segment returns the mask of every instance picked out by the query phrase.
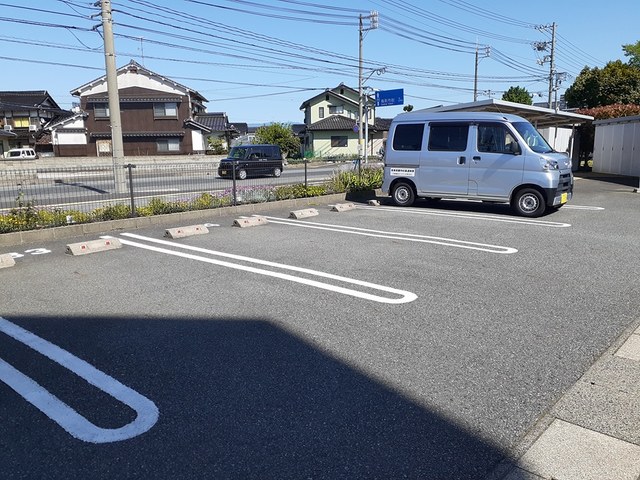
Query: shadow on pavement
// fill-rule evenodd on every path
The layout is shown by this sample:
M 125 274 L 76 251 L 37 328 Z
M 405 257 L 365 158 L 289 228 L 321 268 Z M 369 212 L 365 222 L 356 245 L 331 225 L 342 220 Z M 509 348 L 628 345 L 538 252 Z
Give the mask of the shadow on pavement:
M 177 479 L 482 479 L 503 459 L 504 453 L 443 417 L 270 322 L 262 319 L 211 319 L 11 317 L 6 319 L 72 353 L 153 401 L 160 411 L 159 422 L 147 432 L 129 440 L 106 444 L 93 444 L 76 440 L 0 381 L 0 457 L 4 479 L 23 478 L 74 479 L 130 478 Z M 133 411 L 26 346 L 0 333 L 0 357 L 31 378 L 97 425 L 114 429 L 132 420 Z
M 639 178 L 636 176 L 626 176 L 594 172 L 590 171 L 581 171 L 573 173 L 576 178 L 582 178 L 591 180 L 595 180 L 608 183 L 625 186 L 632 187 L 638 187 L 639 183 Z

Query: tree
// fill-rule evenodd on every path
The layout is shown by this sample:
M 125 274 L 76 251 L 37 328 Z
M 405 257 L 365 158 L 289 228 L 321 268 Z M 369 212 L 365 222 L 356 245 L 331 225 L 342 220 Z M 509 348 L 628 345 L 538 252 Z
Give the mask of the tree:
M 609 62 L 602 69 L 585 67 L 565 93 L 565 99 L 569 108 L 591 108 L 614 104 L 640 104 L 640 68 L 636 68 L 619 60 Z
M 410 104 L 403 106 L 403 110 L 406 112 L 411 112 L 413 110 L 414 106 Z
M 226 154 L 228 149 L 225 149 L 223 141 L 221 137 L 215 138 L 210 136 L 207 141 L 208 141 L 208 149 L 212 154 L 217 155 Z
M 638 41 L 634 44 L 628 44 L 622 45 L 622 50 L 623 48 L 624 55 L 630 57 L 628 64 L 629 65 L 635 68 L 640 68 L 640 41 Z
M 281 151 L 285 157 L 298 155 L 300 152 L 300 139 L 294 133 L 290 124 L 278 123 L 274 123 L 272 124 L 260 127 L 256 130 L 255 139 L 255 143 L 274 144 L 280 146 Z
M 531 95 L 525 88 L 517 86 L 513 86 L 502 95 L 502 100 L 517 103 L 528 105 L 532 105 Z

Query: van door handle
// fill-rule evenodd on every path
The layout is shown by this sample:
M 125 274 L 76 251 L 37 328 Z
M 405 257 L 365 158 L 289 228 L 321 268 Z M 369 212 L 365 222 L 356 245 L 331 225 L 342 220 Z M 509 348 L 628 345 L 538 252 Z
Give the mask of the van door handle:
M 464 165 L 466 162 L 466 157 L 464 156 L 460 156 L 458 159 L 457 164 L 460 165 Z
M 473 156 L 473 161 L 480 161 L 481 159 L 481 157 L 479 156 Z

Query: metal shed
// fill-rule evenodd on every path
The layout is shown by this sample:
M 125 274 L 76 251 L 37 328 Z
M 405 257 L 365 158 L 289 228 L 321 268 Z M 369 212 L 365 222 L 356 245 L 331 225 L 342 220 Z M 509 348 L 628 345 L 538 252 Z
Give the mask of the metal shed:
M 629 116 L 610 119 L 599 120 L 594 122 L 595 128 L 595 133 L 593 159 L 593 172 L 632 176 L 640 176 L 640 116 Z

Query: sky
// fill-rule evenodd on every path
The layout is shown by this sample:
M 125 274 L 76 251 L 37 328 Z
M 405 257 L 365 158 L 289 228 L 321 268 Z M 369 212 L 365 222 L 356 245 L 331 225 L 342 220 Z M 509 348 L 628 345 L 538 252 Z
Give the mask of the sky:
M 404 101 L 416 109 L 474 101 L 475 57 L 478 50 L 477 99 L 500 98 L 512 85 L 527 89 L 535 102 L 546 102 L 548 98 L 553 23 L 556 27 L 554 58 L 559 97 L 570 86 L 584 67 L 603 67 L 608 61 L 626 60 L 621 45 L 640 41 L 640 11 L 635 0 L 539 0 L 531 3 L 507 0 L 231 0 L 112 0 L 116 62 L 119 68 L 133 59 L 152 71 L 199 92 L 207 99 L 207 112 L 225 112 L 231 121 L 259 125 L 275 122 L 302 123 L 304 119 L 300 106 L 304 101 L 341 83 L 358 89 L 359 21 L 363 21 L 362 44 L 363 78 L 367 91 L 404 89 Z M 77 100 L 70 91 L 106 74 L 100 11 L 95 1 L 73 0 L 0 0 L 0 91 L 46 90 L 63 109 L 70 109 Z M 391 118 L 402 111 L 402 106 L 377 107 L 377 117 Z M 375 10 L 378 20 L 377 29 L 370 19 Z

